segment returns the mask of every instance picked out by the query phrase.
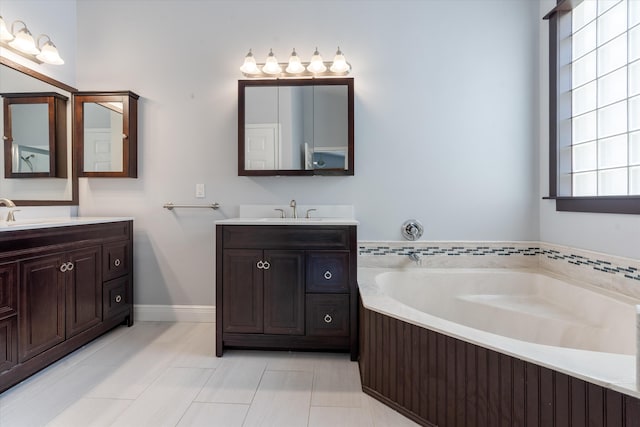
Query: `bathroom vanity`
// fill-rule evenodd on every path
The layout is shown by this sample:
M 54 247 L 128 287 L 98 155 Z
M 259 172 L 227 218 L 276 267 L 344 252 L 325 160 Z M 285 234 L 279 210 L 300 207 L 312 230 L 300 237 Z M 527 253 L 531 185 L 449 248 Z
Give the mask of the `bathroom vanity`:
M 245 219 L 218 220 L 216 227 L 216 356 L 221 357 L 225 348 L 232 347 L 265 349 L 348 351 L 354 361 L 357 357 L 357 259 L 356 220 L 293 219 L 279 218 Z
M 124 323 L 130 326 L 133 322 L 132 219 L 128 218 L 66 218 L 15 222 L 0 227 L 0 392 L 5 390 L 118 325 Z

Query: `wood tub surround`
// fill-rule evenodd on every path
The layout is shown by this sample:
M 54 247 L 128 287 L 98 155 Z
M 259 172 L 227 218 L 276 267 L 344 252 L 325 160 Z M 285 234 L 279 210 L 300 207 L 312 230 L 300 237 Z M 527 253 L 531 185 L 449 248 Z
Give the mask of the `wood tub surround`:
M 360 306 L 360 369 L 363 391 L 424 426 L 539 426 L 584 426 L 633 427 L 640 426 L 640 399 L 547 368 L 402 321 Z
M 132 220 L 0 232 L 0 393 L 120 324 L 133 325 Z
M 218 225 L 216 227 L 216 306 L 216 354 L 219 358 L 227 347 L 265 349 L 349 351 L 354 362 L 357 358 L 357 337 L 356 226 L 284 225 Z

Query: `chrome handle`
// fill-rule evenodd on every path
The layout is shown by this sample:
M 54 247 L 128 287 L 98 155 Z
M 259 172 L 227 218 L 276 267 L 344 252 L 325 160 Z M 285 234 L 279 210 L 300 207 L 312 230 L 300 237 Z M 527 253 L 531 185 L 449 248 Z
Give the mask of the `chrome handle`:
M 285 218 L 285 213 L 284 209 L 281 209 L 277 208 L 273 210 L 278 211 L 280 212 L 280 218 Z
M 261 259 L 260 261 L 258 261 L 256 265 L 258 269 L 264 269 L 264 263 Z
M 327 280 L 330 280 L 332 278 L 332 274 L 331 272 L 327 270 L 324 274 L 324 278 Z
M 68 269 L 68 263 L 63 263 L 59 268 L 60 272 L 64 272 L 63 273 L 67 271 Z
M 329 314 L 326 314 L 324 317 L 324 322 L 327 323 L 331 323 L 333 319 L 332 318 Z
M 121 265 L 121 261 L 118 257 L 118 259 L 115 259 L 114 264 L 115 267 L 119 267 Z
M 118 303 L 119 303 L 123 300 L 122 299 L 121 295 L 117 295 L 115 298 L 115 302 Z
M 72 262 L 68 262 L 67 265 L 68 263 L 68 267 L 67 269 L 68 271 L 72 271 L 73 270 L 75 266 Z
M 264 267 L 262 267 L 266 270 L 270 269 L 270 263 L 267 261 L 266 261 L 263 263 Z
M 306 218 L 309 219 L 311 218 L 310 213 L 310 212 L 317 211 L 317 209 L 308 209 L 306 212 Z

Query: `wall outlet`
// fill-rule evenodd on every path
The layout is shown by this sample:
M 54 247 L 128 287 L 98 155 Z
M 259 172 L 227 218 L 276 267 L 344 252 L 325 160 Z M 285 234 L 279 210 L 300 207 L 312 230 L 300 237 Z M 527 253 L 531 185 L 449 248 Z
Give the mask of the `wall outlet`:
M 195 197 L 198 198 L 205 198 L 205 184 L 196 184 L 195 191 Z

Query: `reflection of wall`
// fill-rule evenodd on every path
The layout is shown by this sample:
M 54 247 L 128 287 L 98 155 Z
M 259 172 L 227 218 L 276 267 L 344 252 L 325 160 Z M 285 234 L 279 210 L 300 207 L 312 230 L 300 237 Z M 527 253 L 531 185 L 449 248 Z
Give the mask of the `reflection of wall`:
M 348 123 L 347 119 L 348 115 L 347 94 L 347 88 L 343 86 L 320 86 L 315 88 L 313 95 L 314 115 L 314 122 L 323 123 L 331 123 L 331 126 L 314 126 L 314 147 L 346 147 L 348 143 Z
M 20 145 L 25 145 L 45 150 L 49 150 L 49 131 L 48 104 L 42 103 L 38 104 L 12 104 L 10 107 L 11 111 L 12 129 L 13 144 Z

